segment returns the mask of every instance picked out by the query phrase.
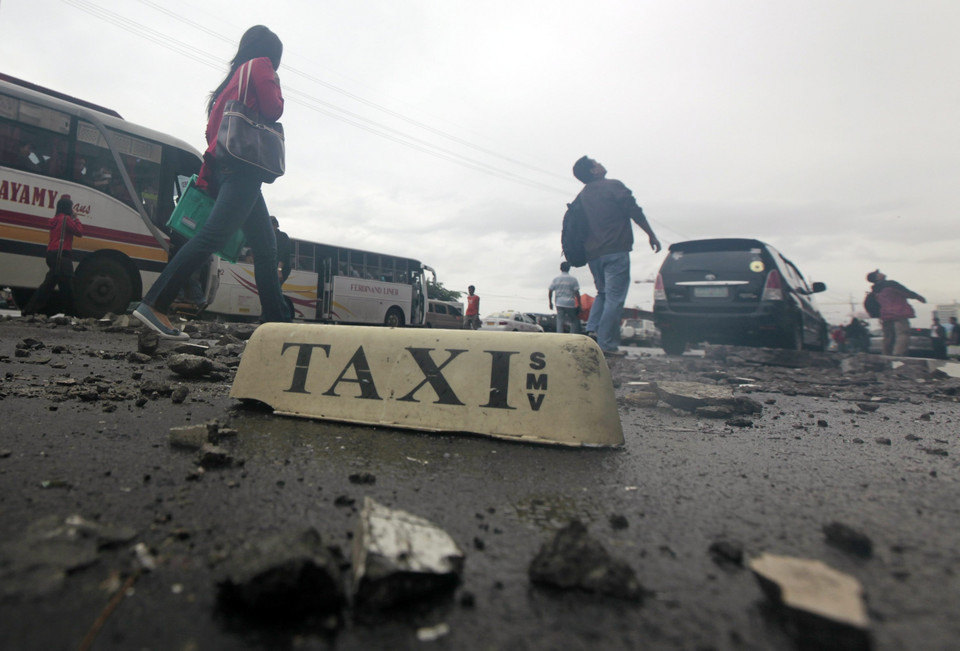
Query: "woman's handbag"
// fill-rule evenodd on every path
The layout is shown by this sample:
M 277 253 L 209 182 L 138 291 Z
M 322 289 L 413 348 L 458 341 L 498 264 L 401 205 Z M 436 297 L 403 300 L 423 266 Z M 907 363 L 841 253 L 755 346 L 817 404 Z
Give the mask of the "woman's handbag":
M 264 123 L 258 111 L 246 106 L 246 94 L 249 87 L 250 62 L 246 62 L 240 69 L 239 100 L 229 100 L 226 104 L 217 137 L 216 154 L 217 160 L 229 163 L 235 162 L 255 169 L 265 183 L 271 183 L 285 172 L 285 145 L 283 127 L 279 122 L 271 123 Z

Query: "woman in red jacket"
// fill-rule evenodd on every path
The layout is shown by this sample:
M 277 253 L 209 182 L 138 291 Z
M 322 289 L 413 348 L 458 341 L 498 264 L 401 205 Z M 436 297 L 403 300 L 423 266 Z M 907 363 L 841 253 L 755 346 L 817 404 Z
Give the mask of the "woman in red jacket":
M 22 311 L 23 315 L 33 314 L 44 309 L 47 305 L 54 286 L 58 286 L 63 302 L 63 312 L 74 315 L 74 304 L 72 286 L 73 273 L 72 246 L 74 237 L 83 237 L 83 226 L 76 216 L 71 196 L 64 194 L 57 202 L 55 215 L 50 224 L 50 231 L 46 257 L 46 262 L 49 270 L 43 282 L 34 293 Z
M 134 312 L 134 316 L 162 337 L 170 339 L 188 339 L 188 335 L 173 327 L 166 314 L 180 289 L 194 272 L 204 264 L 211 254 L 221 249 L 241 227 L 254 254 L 255 279 L 261 304 L 261 321 L 290 321 L 284 310 L 277 274 L 277 254 L 275 237 L 261 190 L 262 180 L 254 170 L 245 166 L 233 166 L 216 158 L 217 136 L 226 102 L 239 99 L 240 73 L 249 61 L 249 80 L 246 93 L 246 105 L 257 110 L 265 121 L 272 122 L 280 119 L 284 103 L 276 71 L 280 64 L 283 46 L 279 38 L 266 27 L 259 25 L 251 28 L 243 35 L 227 76 L 213 92 L 209 101 L 206 137 L 208 145 L 197 184 L 217 199 L 207 221 L 197 234 L 177 252 Z

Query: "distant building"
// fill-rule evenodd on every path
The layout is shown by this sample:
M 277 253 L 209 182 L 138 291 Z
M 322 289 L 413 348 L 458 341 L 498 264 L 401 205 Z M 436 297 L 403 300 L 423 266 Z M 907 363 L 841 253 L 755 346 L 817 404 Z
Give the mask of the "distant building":
M 934 316 L 938 317 L 942 323 L 948 322 L 950 317 L 957 317 L 960 321 L 960 303 L 955 302 L 952 304 L 947 304 L 937 305 L 934 310 Z

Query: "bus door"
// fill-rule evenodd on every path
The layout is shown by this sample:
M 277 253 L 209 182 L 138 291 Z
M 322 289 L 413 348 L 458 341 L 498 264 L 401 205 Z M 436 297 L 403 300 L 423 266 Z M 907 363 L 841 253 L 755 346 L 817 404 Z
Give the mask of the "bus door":
M 327 320 L 331 319 L 333 296 L 332 286 L 334 262 L 331 257 L 324 257 L 321 261 L 318 276 L 318 298 L 317 303 L 318 309 L 316 317 L 317 320 Z

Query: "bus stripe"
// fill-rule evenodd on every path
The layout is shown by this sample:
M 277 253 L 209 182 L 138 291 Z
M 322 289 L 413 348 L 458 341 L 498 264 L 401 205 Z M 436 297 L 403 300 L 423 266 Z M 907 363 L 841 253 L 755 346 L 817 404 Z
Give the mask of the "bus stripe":
M 167 263 L 167 254 L 162 248 L 140 246 L 94 237 L 85 237 L 74 240 L 74 250 L 78 252 L 92 252 L 104 249 L 108 249 L 120 251 L 132 258 Z M 0 222 L 0 240 L 6 240 L 28 244 L 40 245 L 45 249 L 49 239 L 48 232 L 25 228 L 11 227 Z
M 141 246 L 152 247 L 162 250 L 161 245 L 150 235 L 127 232 L 84 224 L 85 237 L 97 237 L 107 240 Z M 49 230 L 50 218 L 38 217 L 21 213 L 0 209 L 0 224 L 6 224 L 36 229 L 43 232 L 45 237 Z

